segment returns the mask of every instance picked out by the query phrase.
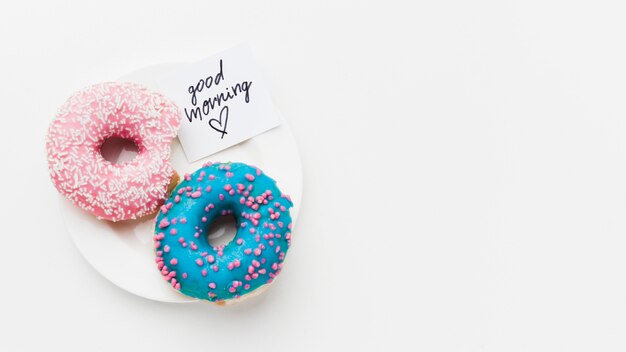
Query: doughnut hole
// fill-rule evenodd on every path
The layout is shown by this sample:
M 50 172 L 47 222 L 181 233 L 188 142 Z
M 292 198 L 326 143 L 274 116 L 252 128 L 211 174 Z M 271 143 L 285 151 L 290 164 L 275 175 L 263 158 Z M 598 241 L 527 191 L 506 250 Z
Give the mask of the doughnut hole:
M 113 164 L 123 164 L 131 161 L 139 154 L 139 147 L 133 140 L 114 136 L 112 137 L 106 138 L 100 147 L 100 153 L 104 159 Z
M 207 239 L 210 245 L 214 247 L 225 246 L 231 242 L 235 238 L 237 230 L 237 222 L 235 218 L 232 214 L 221 216 L 215 219 L 211 224 L 208 231 Z

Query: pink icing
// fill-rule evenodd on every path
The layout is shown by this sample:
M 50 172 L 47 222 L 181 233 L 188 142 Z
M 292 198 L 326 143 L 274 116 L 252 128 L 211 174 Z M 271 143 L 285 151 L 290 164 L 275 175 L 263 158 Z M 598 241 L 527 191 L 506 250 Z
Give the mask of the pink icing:
M 100 219 L 116 221 L 138 218 L 153 212 L 165 201 L 167 189 L 174 171 L 170 161 L 170 144 L 180 124 L 179 111 L 175 104 L 162 95 L 136 84 L 111 82 L 93 85 L 74 94 L 60 108 L 50 126 L 46 143 L 50 176 L 57 190 L 76 205 L 90 212 Z M 109 136 L 133 140 L 139 148 L 137 156 L 131 161 L 121 164 L 111 164 L 100 155 L 100 146 Z

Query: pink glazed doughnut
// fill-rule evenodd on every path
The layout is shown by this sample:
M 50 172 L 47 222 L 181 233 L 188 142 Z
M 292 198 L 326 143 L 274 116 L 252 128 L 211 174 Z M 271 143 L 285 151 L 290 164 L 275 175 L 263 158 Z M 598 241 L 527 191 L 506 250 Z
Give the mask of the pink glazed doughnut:
M 170 162 L 171 142 L 176 135 L 181 120 L 179 110 L 175 104 L 162 95 L 134 83 L 111 83 L 95 84 L 74 94 L 60 108 L 49 128 L 46 143 L 50 176 L 57 190 L 76 205 L 101 219 L 116 221 L 135 219 L 155 212 L 168 196 L 169 185 L 178 178 Z M 138 146 L 138 154 L 133 160 L 120 164 L 111 163 L 102 157 L 100 149 L 105 140 L 112 137 L 116 137 L 131 140 Z

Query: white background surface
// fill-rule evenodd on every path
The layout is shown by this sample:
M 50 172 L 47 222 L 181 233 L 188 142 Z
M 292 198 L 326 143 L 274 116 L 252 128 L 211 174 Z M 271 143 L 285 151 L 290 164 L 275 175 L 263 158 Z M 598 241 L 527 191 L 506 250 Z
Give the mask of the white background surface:
M 293 351 L 297 350 L 552 351 L 624 351 L 626 322 L 626 181 L 626 53 L 623 2 L 536 1 L 322 2 L 164 2 L 1 2 L 0 7 L 0 78 L 2 183 L 5 187 L 0 208 L 2 216 L 0 350 L 216 350 Z M 303 202 L 288 262 L 276 285 L 256 300 L 225 309 L 203 304 L 162 304 L 130 295 L 98 275 L 81 257 L 62 226 L 54 190 L 47 176 L 44 148 L 45 130 L 57 107 L 79 87 L 112 79 L 140 67 L 163 62 L 195 60 L 249 39 L 278 108 L 288 118 L 299 144 L 305 174 Z

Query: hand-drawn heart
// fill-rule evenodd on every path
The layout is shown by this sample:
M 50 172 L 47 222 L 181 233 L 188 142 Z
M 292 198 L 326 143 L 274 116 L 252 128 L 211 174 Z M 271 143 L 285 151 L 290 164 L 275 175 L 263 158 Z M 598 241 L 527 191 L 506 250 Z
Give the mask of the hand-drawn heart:
M 220 114 L 219 119 L 217 119 L 213 118 L 209 120 L 209 123 L 210 127 L 217 131 L 221 133 L 221 139 L 223 139 L 224 135 L 227 134 L 226 130 L 228 119 L 228 113 L 229 109 L 228 106 L 224 106 L 220 112 Z M 214 123 L 218 125 L 216 127 Z

